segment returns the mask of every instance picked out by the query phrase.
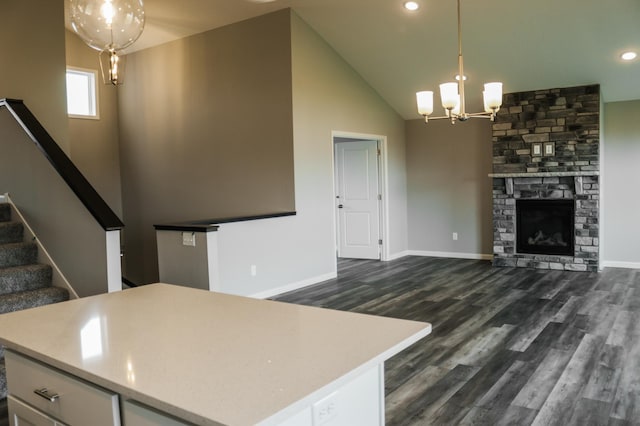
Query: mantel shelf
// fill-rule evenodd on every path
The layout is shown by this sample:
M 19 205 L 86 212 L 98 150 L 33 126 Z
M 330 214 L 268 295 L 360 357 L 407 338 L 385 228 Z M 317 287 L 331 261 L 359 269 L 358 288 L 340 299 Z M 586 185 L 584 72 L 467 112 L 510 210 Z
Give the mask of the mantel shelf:
M 488 174 L 488 177 L 493 178 L 525 178 L 532 177 L 530 178 L 539 177 L 559 177 L 592 176 L 598 176 L 600 175 L 599 171 L 574 171 L 570 172 L 531 172 L 509 173 L 492 173 Z

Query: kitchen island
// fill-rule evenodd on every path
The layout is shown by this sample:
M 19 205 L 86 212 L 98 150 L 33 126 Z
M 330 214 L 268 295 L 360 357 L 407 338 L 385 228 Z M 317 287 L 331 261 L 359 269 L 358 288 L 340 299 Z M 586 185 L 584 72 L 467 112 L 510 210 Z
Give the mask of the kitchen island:
M 92 416 L 91 424 L 139 425 L 148 424 L 174 424 L 191 423 L 201 425 L 384 425 L 384 361 L 430 333 L 430 324 L 260 300 L 164 284 L 154 284 L 129 290 L 86 298 L 0 316 L 0 343 L 6 346 L 10 411 L 25 412 L 32 409 L 52 424 L 73 424 Z M 87 390 L 96 394 L 97 408 L 81 399 Z M 47 380 L 64 390 L 55 389 Z M 96 421 L 108 417 L 104 423 Z

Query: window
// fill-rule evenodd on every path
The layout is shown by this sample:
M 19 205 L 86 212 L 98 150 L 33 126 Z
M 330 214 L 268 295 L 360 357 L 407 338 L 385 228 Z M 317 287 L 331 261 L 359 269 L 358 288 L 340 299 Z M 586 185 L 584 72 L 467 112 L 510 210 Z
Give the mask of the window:
M 67 108 L 69 117 L 76 118 L 88 118 L 99 119 L 97 103 L 96 71 L 71 68 L 67 68 L 66 75 L 67 99 Z

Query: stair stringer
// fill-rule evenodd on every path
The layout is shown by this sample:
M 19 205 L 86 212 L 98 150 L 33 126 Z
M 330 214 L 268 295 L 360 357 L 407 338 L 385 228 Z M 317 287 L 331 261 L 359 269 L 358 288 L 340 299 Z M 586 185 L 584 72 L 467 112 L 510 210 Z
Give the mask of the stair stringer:
M 75 299 L 79 298 L 77 293 L 66 278 L 49 254 L 45 247 L 37 237 L 18 208 L 11 199 L 10 194 L 6 193 L 4 194 L 0 194 L 0 203 L 8 203 L 11 207 L 11 211 L 12 219 L 23 224 L 24 228 L 24 242 L 35 242 L 38 247 L 38 262 L 44 264 L 51 266 L 52 270 L 52 286 L 66 289 L 69 293 L 69 299 Z

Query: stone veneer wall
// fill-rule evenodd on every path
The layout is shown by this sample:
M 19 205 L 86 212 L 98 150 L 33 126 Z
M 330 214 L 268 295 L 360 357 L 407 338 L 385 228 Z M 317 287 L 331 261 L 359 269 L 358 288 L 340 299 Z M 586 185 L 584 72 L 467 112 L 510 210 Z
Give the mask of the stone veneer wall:
M 542 269 L 586 271 L 597 271 L 599 258 L 599 179 L 600 97 L 598 85 L 586 86 L 506 94 L 500 111 L 493 126 L 493 175 L 494 266 L 528 267 Z M 516 253 L 516 199 L 575 199 L 575 250 L 573 256 L 542 255 Z M 554 143 L 554 155 L 532 155 L 533 144 Z

